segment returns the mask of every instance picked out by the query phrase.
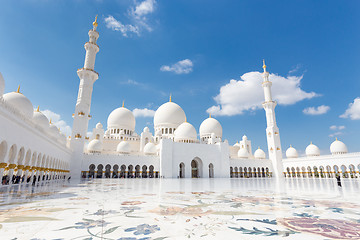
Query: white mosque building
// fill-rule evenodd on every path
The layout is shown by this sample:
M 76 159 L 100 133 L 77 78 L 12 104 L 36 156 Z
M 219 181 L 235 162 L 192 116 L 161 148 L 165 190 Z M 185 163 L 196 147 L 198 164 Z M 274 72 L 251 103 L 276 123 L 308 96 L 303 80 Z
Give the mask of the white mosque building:
M 0 73 L 0 178 L 3 184 L 24 183 L 31 181 L 47 181 L 62 178 L 129 178 L 243 178 L 254 177 L 258 178 L 271 177 L 331 178 L 338 174 L 342 177 L 360 177 L 360 153 L 349 153 L 345 144 L 337 139 L 330 146 L 331 155 L 321 155 L 318 147 L 311 143 L 306 149 L 306 156 L 300 158 L 296 149 L 291 146 L 286 150 L 286 158 L 283 158 L 279 129 L 276 123 L 275 110 L 276 102 L 272 99 L 271 90 L 272 84 L 264 62 L 263 69 L 263 86 L 265 99 L 263 106 L 266 113 L 267 128 L 265 132 L 268 144 L 267 154 L 260 148 L 253 152 L 251 142 L 245 135 L 239 143 L 231 145 L 222 137 L 222 127 L 219 121 L 210 116 L 202 122 L 199 128 L 199 138 L 195 127 L 187 121 L 186 115 L 181 107 L 170 99 L 155 111 L 153 132 L 146 126 L 140 134 L 135 132 L 136 120 L 132 112 L 123 106 L 113 110 L 108 117 L 106 128 L 99 122 L 94 129 L 90 140 L 87 136 L 93 86 L 99 75 L 94 69 L 96 55 L 99 51 L 97 25 L 96 19 L 89 33 L 89 41 L 85 44 L 86 54 L 84 67 L 77 71 L 80 81 L 73 122 L 72 135 L 67 138 L 59 130 L 38 108 L 34 111 L 34 106 L 20 91 L 20 86 L 17 91 L 4 94 L 5 82 Z

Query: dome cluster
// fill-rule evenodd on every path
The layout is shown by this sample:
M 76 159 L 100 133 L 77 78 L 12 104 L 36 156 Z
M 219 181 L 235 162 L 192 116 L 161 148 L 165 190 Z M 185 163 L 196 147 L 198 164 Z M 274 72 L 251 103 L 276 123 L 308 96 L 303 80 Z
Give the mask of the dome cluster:
M 348 153 L 348 151 L 347 147 L 343 142 L 336 139 L 330 146 L 330 151 L 332 155 L 335 155 Z M 320 156 L 320 150 L 317 146 L 312 143 L 311 143 L 306 147 L 305 152 L 306 156 L 309 157 Z M 286 157 L 289 158 L 296 158 L 298 157 L 298 153 L 296 149 L 291 146 L 287 149 L 286 153 Z
M 19 113 L 25 118 L 28 119 L 45 132 L 50 136 L 55 139 L 62 144 L 66 145 L 67 141 L 66 136 L 60 132 L 58 128 L 53 124 L 49 120 L 39 109 L 39 107 L 34 111 L 33 105 L 29 99 L 24 95 L 20 91 L 20 85 L 16 92 L 12 92 L 3 94 L 5 85 L 3 77 L 0 72 L 0 96 L 7 105 L 14 109 Z

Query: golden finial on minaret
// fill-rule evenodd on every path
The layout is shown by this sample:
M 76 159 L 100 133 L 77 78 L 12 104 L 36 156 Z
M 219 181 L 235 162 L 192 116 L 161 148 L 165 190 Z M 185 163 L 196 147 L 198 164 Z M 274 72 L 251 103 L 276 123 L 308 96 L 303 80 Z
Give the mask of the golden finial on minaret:
M 50 122 L 48 123 L 52 124 L 52 119 L 50 117 Z
M 20 93 L 20 85 L 19 85 L 17 90 L 16 93 Z
M 313 144 L 311 140 L 310 145 L 312 145 Z
M 263 58 L 263 66 L 264 72 L 266 72 L 266 68 L 265 61 Z
M 172 102 L 172 94 L 170 94 L 169 101 L 170 102 Z
M 211 113 L 209 113 L 209 118 L 211 118 Z
M 95 28 L 95 30 L 98 25 L 97 20 L 98 15 L 96 15 L 95 20 L 93 23 L 93 25 Z
M 124 108 L 124 101 L 123 99 L 122 107 Z
M 187 117 L 185 115 L 185 122 L 187 122 Z
M 336 141 L 338 141 L 338 138 L 336 136 Z
M 36 111 L 36 112 L 40 112 L 39 109 L 39 104 Z

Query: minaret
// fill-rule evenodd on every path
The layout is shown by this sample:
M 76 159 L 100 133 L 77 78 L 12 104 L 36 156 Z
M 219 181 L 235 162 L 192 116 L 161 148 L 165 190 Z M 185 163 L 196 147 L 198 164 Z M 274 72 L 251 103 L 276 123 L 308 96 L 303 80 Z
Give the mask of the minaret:
M 269 74 L 266 70 L 265 62 L 263 59 L 263 70 L 264 68 L 263 77 L 264 81 L 262 82 L 262 86 L 264 90 L 265 101 L 262 105 L 266 113 L 267 126 L 266 131 L 268 146 L 269 158 L 272 162 L 273 168 L 273 175 L 276 177 L 283 177 L 283 173 L 282 152 L 280 138 L 279 130 L 276 123 L 275 110 L 276 105 L 277 105 L 276 101 L 273 101 L 271 91 L 272 82 L 269 79 Z
M 88 33 L 89 37 L 89 41 L 85 43 L 84 47 L 86 52 L 84 67 L 77 70 L 77 73 L 80 80 L 78 95 L 75 109 L 75 113 L 73 115 L 74 119 L 73 124 L 71 140 L 71 148 L 73 151 L 73 158 L 71 162 L 71 166 L 72 176 L 79 179 L 81 172 L 81 165 L 82 163 L 84 146 L 86 135 L 88 128 L 88 123 L 91 117 L 90 112 L 91 102 L 93 87 L 94 82 L 98 79 L 98 73 L 94 69 L 96 55 L 99 51 L 99 47 L 96 42 L 100 34 L 96 30 L 98 25 L 96 16 L 95 20 L 93 23 L 93 27 Z

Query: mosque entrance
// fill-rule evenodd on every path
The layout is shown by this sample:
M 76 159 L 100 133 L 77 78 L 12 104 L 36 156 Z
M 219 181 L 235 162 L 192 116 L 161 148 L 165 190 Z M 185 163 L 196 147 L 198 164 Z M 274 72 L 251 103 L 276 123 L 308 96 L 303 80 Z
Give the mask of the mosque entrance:
M 197 157 L 195 158 L 191 161 L 191 177 L 194 178 L 198 178 L 202 177 L 202 162 L 200 158 Z
M 193 159 L 191 163 L 192 173 L 192 178 L 198 178 L 198 165 L 196 161 L 194 160 Z
M 179 178 L 185 178 L 185 164 L 184 163 L 180 163 L 179 166 Z

